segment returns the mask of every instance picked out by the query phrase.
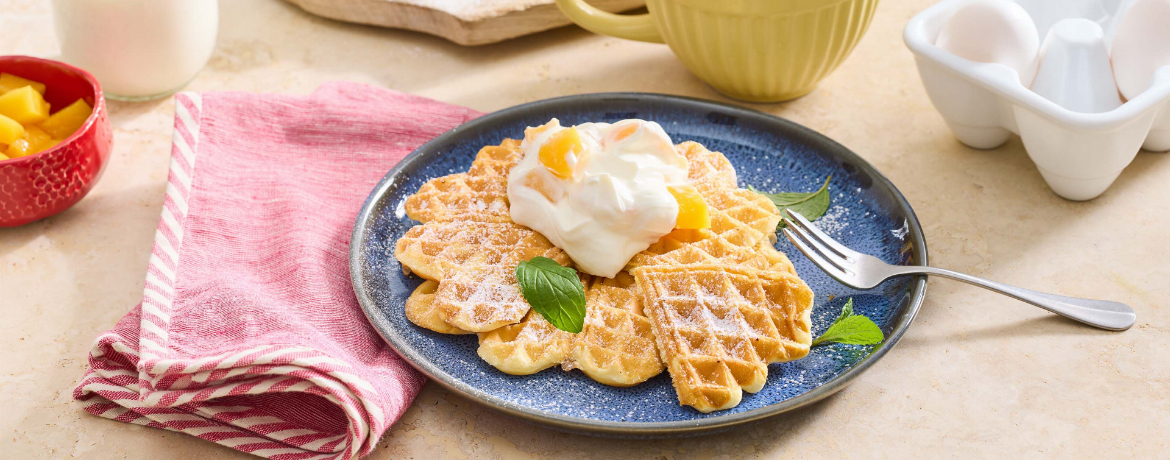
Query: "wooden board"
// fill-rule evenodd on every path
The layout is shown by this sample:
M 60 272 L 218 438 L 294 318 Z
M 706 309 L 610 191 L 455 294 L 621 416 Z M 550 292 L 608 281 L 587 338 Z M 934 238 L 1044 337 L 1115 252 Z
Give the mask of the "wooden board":
M 554 0 L 286 0 L 313 14 L 342 21 L 418 31 L 442 37 L 462 45 L 475 45 L 491 43 L 571 24 L 569 20 L 559 11 Z M 644 0 L 590 0 L 590 4 L 611 12 L 627 11 L 644 5 Z

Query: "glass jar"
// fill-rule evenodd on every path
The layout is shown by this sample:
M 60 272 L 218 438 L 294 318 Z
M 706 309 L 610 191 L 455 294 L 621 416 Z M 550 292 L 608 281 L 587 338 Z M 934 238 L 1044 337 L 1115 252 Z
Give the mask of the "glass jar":
M 107 98 L 121 100 L 150 100 L 167 96 L 186 86 L 207 62 L 215 46 L 218 24 L 218 4 L 216 0 L 53 0 L 56 33 L 61 47 L 63 60 L 91 72 L 99 81 Z

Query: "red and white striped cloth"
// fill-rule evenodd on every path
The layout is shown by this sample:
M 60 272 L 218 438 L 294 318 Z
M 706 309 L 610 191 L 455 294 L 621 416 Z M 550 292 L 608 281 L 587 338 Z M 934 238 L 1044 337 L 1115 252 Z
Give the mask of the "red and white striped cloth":
M 479 114 L 472 110 L 370 86 L 341 82 L 325 84 L 310 96 L 238 93 L 181 93 L 175 96 L 175 125 L 166 197 L 148 268 L 143 300 L 112 329 L 99 337 L 90 353 L 89 368 L 73 394 L 88 412 L 114 420 L 182 432 L 263 457 L 278 459 L 346 459 L 370 453 L 380 436 L 401 416 L 425 380 L 387 347 L 362 315 L 352 290 L 348 268 L 348 245 L 353 223 L 366 196 L 384 173 L 420 144 Z

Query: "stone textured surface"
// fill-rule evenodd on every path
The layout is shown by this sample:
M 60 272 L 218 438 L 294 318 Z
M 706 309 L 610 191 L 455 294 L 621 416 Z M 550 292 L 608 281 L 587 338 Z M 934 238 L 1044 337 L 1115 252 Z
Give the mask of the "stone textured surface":
M 377 448 L 373 459 L 657 458 L 662 459 L 775 458 L 1102 458 L 1159 458 L 1170 453 L 1170 310 L 1163 304 L 1170 295 L 1170 213 L 1170 157 L 1142 152 L 1105 195 L 1086 204 L 1063 201 L 1048 190 L 1017 139 L 994 151 L 973 151 L 956 142 L 928 101 L 900 35 L 903 24 L 931 0 L 905 0 L 880 4 L 872 28 L 851 57 L 812 94 L 790 103 L 752 106 L 803 123 L 849 146 L 886 173 L 913 204 L 925 228 L 932 264 L 1057 293 L 1117 299 L 1136 307 L 1139 323 L 1125 333 L 1109 333 L 1078 326 L 1007 298 L 948 281 L 932 279 L 923 311 L 897 349 L 843 392 L 812 407 L 721 436 L 651 441 L 603 440 L 548 431 L 493 413 L 431 384 Z M 121 424 L 86 415 L 69 397 L 93 337 L 110 326 L 142 296 L 143 277 L 164 192 L 173 108 L 168 101 L 109 104 L 116 145 L 109 169 L 94 191 L 74 208 L 48 220 L 0 232 L 0 398 L 0 452 L 13 458 L 227 459 L 248 456 L 183 435 Z M 570 27 L 495 45 L 467 49 L 421 34 L 348 25 L 313 17 L 279 0 L 222 1 L 219 46 L 208 67 L 188 89 L 308 93 L 324 80 L 343 79 L 377 84 L 487 111 L 557 95 L 602 91 L 653 91 L 722 99 L 684 69 L 666 47 L 594 36 Z M 47 0 L 0 0 L 1 53 L 51 56 L 58 53 Z

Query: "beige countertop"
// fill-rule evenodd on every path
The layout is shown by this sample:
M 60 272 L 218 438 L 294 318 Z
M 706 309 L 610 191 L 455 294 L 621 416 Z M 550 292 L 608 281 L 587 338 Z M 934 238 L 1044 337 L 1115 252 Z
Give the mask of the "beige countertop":
M 931 280 L 922 312 L 896 349 L 844 391 L 816 405 L 726 434 L 688 439 L 645 441 L 609 440 L 552 432 L 503 416 L 431 384 L 381 442 L 371 458 L 644 458 L 669 459 L 762 458 L 1164 458 L 1170 451 L 1170 265 L 1170 157 L 1142 152 L 1105 195 L 1086 203 L 1068 202 L 1049 191 L 1017 139 L 994 151 L 973 151 L 956 142 L 927 98 L 901 37 L 902 26 L 931 0 L 889 0 L 880 5 L 870 31 L 844 65 L 810 95 L 790 103 L 752 106 L 812 127 L 851 148 L 882 170 L 906 195 L 924 226 L 932 264 L 1051 292 L 1124 301 L 1137 309 L 1138 325 L 1121 334 L 1086 328 L 1008 298 L 949 281 Z M 141 299 L 148 257 L 163 198 L 172 126 L 173 102 L 110 103 L 116 146 L 106 175 L 87 198 L 61 215 L 0 234 L 0 458 L 159 459 L 249 458 L 244 454 L 181 434 L 118 423 L 88 415 L 69 398 L 93 339 Z M 325 80 L 342 79 L 374 84 L 488 111 L 553 96 L 600 91 L 653 91 L 724 100 L 685 70 L 666 47 L 599 37 L 570 27 L 485 47 L 462 48 L 425 35 L 344 24 L 314 17 L 278 0 L 222 1 L 218 50 L 189 89 L 308 93 Z M 58 52 L 47 0 L 0 0 L 0 53 L 51 56 Z

